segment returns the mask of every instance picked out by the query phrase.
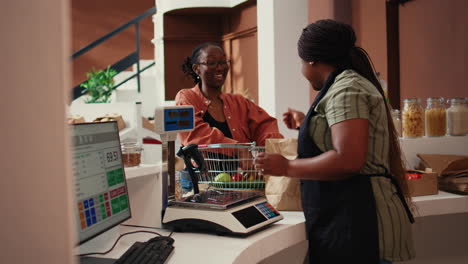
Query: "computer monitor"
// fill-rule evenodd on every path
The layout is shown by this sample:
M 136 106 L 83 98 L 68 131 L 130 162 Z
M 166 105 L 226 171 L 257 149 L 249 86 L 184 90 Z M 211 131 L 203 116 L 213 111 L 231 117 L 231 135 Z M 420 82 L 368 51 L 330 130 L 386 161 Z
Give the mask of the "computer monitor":
M 78 231 L 79 245 L 91 239 L 130 218 L 131 216 L 130 206 L 126 181 L 120 146 L 120 140 L 117 122 L 102 122 L 100 123 L 85 123 L 72 125 L 72 160 L 75 192 L 74 209 Z

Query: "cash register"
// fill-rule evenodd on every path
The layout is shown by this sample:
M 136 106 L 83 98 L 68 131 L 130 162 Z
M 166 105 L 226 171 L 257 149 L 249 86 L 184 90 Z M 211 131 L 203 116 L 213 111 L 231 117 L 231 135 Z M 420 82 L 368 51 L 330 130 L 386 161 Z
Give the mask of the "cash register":
M 103 236 L 105 232 L 131 218 L 131 213 L 127 186 L 120 145 L 119 131 L 116 122 L 101 122 L 99 123 L 89 123 L 75 124 L 71 126 L 72 142 L 72 162 L 74 181 L 75 197 L 73 206 L 78 237 L 78 244 L 81 245 L 98 236 Z M 136 242 L 118 259 L 91 257 L 109 252 L 86 252 L 79 255 L 81 263 L 91 264 L 130 263 L 164 263 L 174 248 L 172 244 L 174 241 L 171 237 L 157 236 L 146 242 Z M 112 239 L 112 243 L 117 243 L 118 239 Z

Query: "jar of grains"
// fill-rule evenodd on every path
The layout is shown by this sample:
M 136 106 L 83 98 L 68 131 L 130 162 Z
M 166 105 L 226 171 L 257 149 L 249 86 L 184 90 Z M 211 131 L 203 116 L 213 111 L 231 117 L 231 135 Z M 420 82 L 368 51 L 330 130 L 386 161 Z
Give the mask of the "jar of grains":
M 447 134 L 454 136 L 468 135 L 468 106 L 466 103 L 464 98 L 453 98 L 448 100 L 451 106 L 447 110 Z
M 391 112 L 392 118 L 398 137 L 401 137 L 402 135 L 402 125 L 400 115 L 400 111 L 397 109 L 392 109 Z
M 141 162 L 141 153 L 143 149 L 138 143 L 134 142 L 126 142 L 121 144 L 122 155 L 122 159 L 125 167 L 131 167 L 138 166 Z
M 435 137 L 444 136 L 446 133 L 446 111 L 444 103 L 444 99 L 441 97 L 432 97 L 427 99 L 425 114 L 425 135 L 429 137 Z
M 424 136 L 424 111 L 421 105 L 421 98 L 411 98 L 409 99 L 404 99 L 404 105 L 402 113 L 402 131 L 403 137 L 409 137 L 411 138 L 416 137 L 420 137 Z

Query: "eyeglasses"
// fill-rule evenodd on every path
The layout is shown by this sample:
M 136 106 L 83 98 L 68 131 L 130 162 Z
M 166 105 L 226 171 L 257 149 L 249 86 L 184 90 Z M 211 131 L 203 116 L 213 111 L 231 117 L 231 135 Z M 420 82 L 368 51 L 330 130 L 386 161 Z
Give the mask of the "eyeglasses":
M 211 68 L 215 68 L 219 65 L 223 67 L 229 66 L 231 62 L 230 60 L 223 60 L 221 61 L 215 61 L 199 62 L 198 64 L 206 65 L 206 66 Z

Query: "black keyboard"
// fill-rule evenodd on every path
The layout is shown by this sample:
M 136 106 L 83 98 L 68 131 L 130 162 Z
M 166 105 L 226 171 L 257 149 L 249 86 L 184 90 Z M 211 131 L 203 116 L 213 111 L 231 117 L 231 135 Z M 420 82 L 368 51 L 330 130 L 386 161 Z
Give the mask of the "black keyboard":
M 173 243 L 174 243 L 174 239 L 170 237 L 164 237 L 156 237 L 146 242 L 135 242 L 114 264 L 163 264 L 167 259 L 171 253 L 174 248 Z

